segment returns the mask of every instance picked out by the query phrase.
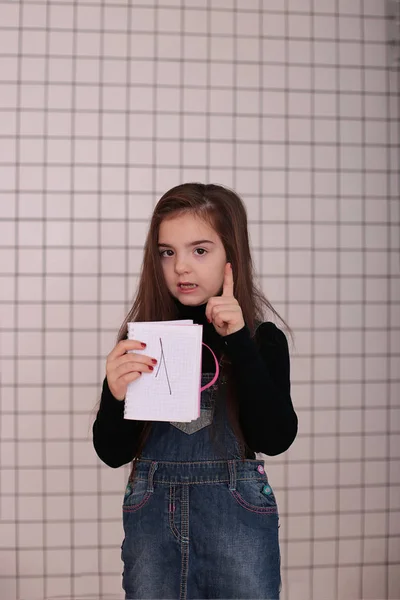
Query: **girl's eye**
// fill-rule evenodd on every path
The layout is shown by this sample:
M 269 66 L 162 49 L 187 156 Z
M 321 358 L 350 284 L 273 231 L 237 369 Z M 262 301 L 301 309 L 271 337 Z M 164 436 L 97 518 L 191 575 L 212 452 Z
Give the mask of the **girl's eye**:
M 207 250 L 203 248 L 198 248 L 194 251 L 201 251 L 201 255 L 200 253 L 199 256 L 204 256 L 207 252 Z M 168 249 L 167 250 L 161 251 L 160 254 L 161 257 L 165 257 L 166 256 L 165 253 L 168 252 L 173 252 L 172 250 Z M 172 255 L 167 255 L 170 256 Z

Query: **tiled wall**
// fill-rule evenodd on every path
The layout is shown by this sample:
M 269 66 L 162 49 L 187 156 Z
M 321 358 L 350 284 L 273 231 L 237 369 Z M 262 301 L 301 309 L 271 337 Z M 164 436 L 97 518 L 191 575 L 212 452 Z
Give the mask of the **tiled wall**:
M 1 312 L 0 593 L 2 600 L 30 600 L 54 597 L 121 598 L 121 501 L 127 469 L 112 470 L 101 464 L 93 451 L 90 429 L 104 371 L 105 359 L 131 300 L 137 280 L 150 213 L 161 194 L 177 183 L 193 180 L 231 185 L 241 194 L 247 206 L 254 257 L 265 292 L 295 331 L 296 343 L 292 350 L 293 399 L 299 416 L 299 437 L 287 454 L 265 460 L 280 505 L 284 600 L 393 599 L 400 597 L 399 226 L 399 79 L 395 54 L 389 49 L 384 0 L 168 0 L 157 2 L 0 1 L 0 308 Z

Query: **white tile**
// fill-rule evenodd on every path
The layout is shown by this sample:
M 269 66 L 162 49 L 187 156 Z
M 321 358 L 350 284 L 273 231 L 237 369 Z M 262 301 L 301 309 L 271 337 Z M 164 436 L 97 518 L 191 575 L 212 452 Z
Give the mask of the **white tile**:
M 59 549 L 54 548 L 46 551 L 46 574 L 50 576 L 53 575 L 70 574 L 71 570 L 71 549 Z
M 75 548 L 73 555 L 73 568 L 75 573 L 86 573 L 95 572 L 98 568 L 98 557 L 96 551 L 88 551 L 86 548 L 84 549 Z M 110 570 L 106 567 L 105 572 Z
M 355 539 L 339 539 L 339 546 L 338 550 L 340 558 L 341 563 L 347 564 L 357 560 L 361 554 L 362 544 L 363 538 L 359 537 Z
M 365 234 L 366 246 L 370 249 L 383 249 L 387 248 L 388 238 L 388 228 L 384 225 L 374 224 L 367 224 L 365 227 Z
M 349 17 L 344 15 L 339 17 L 338 21 L 339 29 L 339 40 L 359 40 L 362 38 L 361 27 L 361 19 L 358 17 Z
M 20 74 L 22 80 L 34 80 L 37 82 L 44 82 L 46 77 L 45 70 L 45 63 L 42 58 L 32 57 L 22 57 L 20 69 L 21 69 Z M 5 79 L 14 79 L 14 74 L 8 74 L 7 71 L 8 66 L 7 63 L 3 58 L 3 75 Z
M 64 415 L 55 414 L 45 415 L 45 424 L 46 438 L 50 440 L 56 439 L 61 441 L 70 439 L 71 434 L 70 427 L 69 419 Z
M 60 520 L 60 512 L 63 516 L 63 520 L 71 520 L 71 500 L 69 496 L 64 494 L 53 497 L 45 497 L 45 502 L 43 503 L 45 506 L 45 512 L 47 520 Z M 93 507 L 93 518 L 96 518 L 96 507 Z M 64 475 L 66 472 L 64 470 Z
M 313 17 L 313 33 L 315 38 L 319 38 L 317 44 L 319 45 L 319 49 L 324 48 L 327 52 L 327 56 L 330 56 L 334 51 L 333 45 L 328 44 L 324 41 L 321 40 L 331 40 L 335 39 L 336 33 L 336 24 L 334 16 L 323 16 L 318 14 Z M 325 12 L 320 10 L 321 6 L 318 6 L 318 12 Z M 325 52 L 322 55 L 322 62 L 324 62 L 324 58 Z M 319 58 L 320 54 L 315 55 L 318 56 L 318 62 L 320 62 Z
M 155 12 L 154 7 L 131 6 L 130 10 L 132 27 L 136 31 L 153 31 L 155 26 Z M 158 26 L 161 30 L 159 22 Z
M 71 56 L 73 53 L 73 39 L 69 32 L 64 32 L 60 31 L 50 30 L 47 43 L 49 47 L 49 53 L 52 55 L 67 56 Z M 31 48 L 33 51 L 33 46 L 37 40 L 31 40 L 30 43 Z M 85 26 L 85 28 L 90 29 L 92 28 L 97 29 L 98 27 Z M 44 54 L 47 50 L 43 49 Z M 45 36 L 43 36 L 43 40 L 45 41 Z M 36 50 L 38 50 L 38 46 L 36 46 Z M 41 54 L 43 52 L 36 52 Z M 77 25 L 80 27 L 82 25 Z
M 15 438 L 16 428 L 16 424 L 15 426 L 16 420 L 15 415 L 6 414 L 2 414 L 2 417 L 0 425 L 0 432 L 2 440 L 7 440 L 11 441 Z M 2 337 L 4 337 L 4 333 L 3 335 Z
M 99 32 L 87 31 L 76 31 L 76 38 L 75 42 L 76 46 L 76 51 L 80 58 L 80 62 L 86 63 L 84 56 L 94 57 L 98 55 L 100 51 L 101 37 Z M 76 66 L 77 70 L 81 67 L 78 63 Z
M 291 168 L 298 168 L 311 169 L 311 147 L 308 145 L 298 144 L 300 145 L 290 145 L 288 149 L 288 163 Z
M 33 55 L 44 55 L 46 52 L 46 37 L 42 31 L 25 31 L 21 39 L 22 53 L 28 56 Z M 51 31 L 49 35 L 49 40 L 54 39 L 54 33 L 52 37 Z M 53 51 L 50 53 L 59 53 Z
M 385 45 L 370 44 L 366 42 L 363 46 L 363 65 L 366 67 L 378 67 L 385 68 L 387 63 L 387 50 Z
M 385 18 L 379 19 L 364 18 L 363 23 L 363 29 L 364 39 L 368 42 L 379 42 L 385 44 L 387 37 L 387 24 Z M 384 13 L 380 16 L 385 17 Z
M 72 6 L 66 6 L 54 5 L 49 12 L 50 26 L 51 29 L 72 29 L 74 22 L 74 11 Z
M 157 58 L 177 59 L 181 58 L 181 41 L 179 37 L 175 36 L 159 34 L 158 36 L 157 53 Z M 200 38 L 192 38 L 197 40 Z M 186 45 L 189 46 L 189 44 Z
M 73 380 L 74 384 L 87 384 L 98 385 L 99 379 L 99 368 L 97 360 L 89 358 L 81 358 L 73 361 L 73 366 L 72 372 Z
M 99 30 L 101 26 L 101 14 L 100 7 L 96 6 L 81 6 L 77 10 L 77 15 L 76 15 L 78 27 L 79 29 L 83 29 L 90 30 L 90 29 Z M 111 22 L 110 24 L 110 30 L 111 28 Z
M 341 92 L 362 92 L 362 81 L 361 72 L 359 68 L 340 68 L 339 71 L 339 87 Z
M 231 114 L 233 111 L 234 96 L 231 90 L 212 90 L 210 94 L 210 111 L 216 113 L 224 113 Z M 238 105 L 237 109 L 239 114 L 241 112 L 245 113 L 254 112 L 253 107 L 250 111 L 248 108 L 248 104 L 243 101 L 253 97 L 251 92 L 241 92 L 241 94 L 237 96 Z M 202 109 L 204 111 L 204 105 Z
M 261 69 L 259 65 L 245 64 L 238 64 L 235 71 L 236 83 L 238 87 L 254 88 L 258 89 L 260 85 Z M 224 69 L 220 71 L 225 71 L 228 75 L 233 74 L 233 70 L 227 69 L 227 65 L 223 64 Z M 232 85 L 232 81 L 230 77 L 228 81 L 226 81 L 226 85 Z M 223 85 L 224 79 L 223 75 L 220 79 L 221 83 L 216 84 L 218 85 Z M 269 85 L 271 82 L 269 80 L 264 84 Z
M 44 457 L 43 452 L 43 445 L 41 440 L 36 440 L 22 441 L 22 440 L 18 442 L 18 467 L 39 467 L 43 465 L 43 461 Z M 29 361 L 19 361 L 20 363 L 24 362 L 26 363 Z M 23 382 L 22 377 L 18 381 Z M 28 382 L 26 377 L 24 382 Z
M 3 29 L 2 34 L 0 41 L 0 53 L 5 54 L 9 53 L 12 54 L 18 54 L 18 38 L 15 34 L 15 30 L 9 30 Z
M 361 357 L 357 356 L 341 356 L 339 359 L 340 376 L 343 381 L 360 381 L 363 376 L 362 361 Z
M 294 38 L 310 38 L 311 32 L 311 27 L 312 19 L 311 15 L 306 15 L 290 14 L 289 12 L 288 19 L 288 33 L 289 37 Z
M 0 246 L 13 246 L 15 243 L 16 237 L 15 233 L 16 229 L 16 223 L 12 221 L 4 221 L 0 223 Z M 19 227 L 18 229 L 18 236 L 20 240 L 19 231 Z
M 339 97 L 339 111 L 341 117 L 355 118 L 362 114 L 362 98 L 360 94 L 354 93 L 355 94 L 346 93 L 342 91 Z M 341 127 L 341 131 L 346 128 Z
M 18 542 L 21 549 L 35 548 L 43 546 L 43 525 L 40 523 L 26 523 L 21 527 L 19 527 Z
M 386 554 L 386 540 L 383 536 L 379 538 L 377 537 L 368 539 L 368 538 L 364 540 L 364 544 L 363 548 L 364 552 L 363 557 L 362 557 L 366 564 L 371 563 L 381 562 Z
M 342 224 L 339 226 L 340 244 L 341 249 L 358 249 L 362 247 L 363 243 L 363 230 L 361 226 L 357 224 Z
M 46 465 L 51 466 L 70 466 L 70 444 L 68 441 L 58 440 L 56 441 L 47 441 L 45 444 L 45 457 Z
M 336 103 L 336 99 L 333 94 L 329 94 L 319 93 L 314 96 L 314 112 L 315 116 L 320 117 L 336 117 L 337 113 Z M 308 96 L 307 100 L 310 106 L 312 100 Z M 311 115 L 311 106 L 307 113 Z
M 383 303 L 388 302 L 389 298 L 388 289 L 387 285 L 382 285 L 382 279 L 381 278 L 377 279 L 367 279 L 366 283 L 365 294 L 365 298 L 367 302 L 379 302 Z M 383 275 L 383 272 L 378 275 Z
M 337 292 L 338 284 L 336 278 L 326 277 L 319 277 L 314 280 L 314 298 L 316 302 L 335 302 L 337 298 Z
M 287 558 L 285 562 L 290 569 L 302 567 L 307 567 L 310 561 L 311 555 L 310 543 L 302 541 L 300 542 L 293 542 L 287 547 Z M 307 588 L 309 582 L 305 579 L 302 583 L 302 589 Z M 301 600 L 304 600 L 309 597 L 309 591 L 307 591 L 305 595 L 301 597 Z M 297 594 L 299 593 L 299 585 L 296 586 Z M 297 596 L 300 598 L 300 595 Z
M 213 76 L 213 69 L 218 70 L 218 63 L 209 65 L 205 62 L 201 62 L 197 60 L 195 66 L 192 62 L 184 61 L 181 67 L 176 63 L 172 63 L 179 67 L 176 76 L 174 72 L 172 80 L 164 81 L 164 83 L 174 83 L 175 80 L 178 86 L 181 80 L 180 69 L 181 68 L 183 69 L 183 81 L 185 85 L 206 86 L 209 72 L 212 80 Z M 227 70 L 229 69 L 229 65 L 224 64 Z M 164 60 L 163 65 L 166 64 Z M 184 58 L 187 58 L 186 54 Z M 208 70 L 211 69 L 211 72 Z M 222 63 L 221 68 L 222 70 Z
M 155 176 L 155 188 L 156 194 L 160 197 L 167 190 L 179 183 L 183 182 L 181 179 L 183 170 L 181 166 L 180 170 L 177 165 L 173 167 L 175 168 L 169 167 L 164 169 L 160 168 L 156 169 Z M 204 159 L 204 167 L 206 161 Z M 205 153 L 205 147 L 204 149 L 204 155 Z M 191 167 L 194 165 L 190 165 Z
M 156 55 L 157 47 L 155 43 L 154 36 L 150 33 L 140 33 L 131 35 L 130 46 L 130 54 L 135 59 L 139 59 L 143 58 L 148 59 L 155 59 Z M 123 61 L 121 64 L 119 79 L 120 83 L 125 81 L 126 74 Z M 168 44 L 166 37 L 163 35 L 164 43 Z M 149 69 L 154 73 L 154 68 Z M 110 75 L 112 78 L 111 72 Z
M 316 356 L 318 357 L 314 357 L 314 365 L 313 378 L 317 381 L 331 381 L 335 379 L 336 367 L 334 360 L 332 360 L 332 357 Z
M 235 156 L 236 163 L 242 167 L 253 167 L 251 168 L 259 167 L 261 163 L 260 155 L 262 148 L 258 144 L 250 143 L 242 143 L 240 142 L 235 144 L 235 152 L 234 156 Z M 264 161 L 269 164 L 268 156 Z
M 294 92 L 288 91 L 288 111 L 291 117 L 294 116 L 311 116 L 311 95 L 306 92 Z M 284 93 L 280 92 L 281 96 L 280 110 L 278 112 L 279 116 L 283 114 L 285 109 L 285 103 L 283 100 L 283 94 Z M 315 96 L 315 106 L 316 114 L 320 114 L 320 101 L 318 100 L 318 96 Z
M 370 120 L 365 122 L 365 142 L 368 144 L 383 144 L 387 143 L 387 126 L 385 122 L 381 121 L 376 121 Z
M 71 545 L 71 527 L 70 523 L 45 523 L 45 533 L 46 547 L 49 548 L 60 547 L 60 540 L 63 540 L 63 545 L 67 546 L 67 547 Z M 65 492 L 68 493 L 69 489 Z
M 33 575 L 37 577 L 39 575 L 43 575 L 44 564 L 43 559 L 43 552 L 36 549 L 34 550 L 30 550 L 20 549 L 19 554 L 19 568 L 20 566 L 19 574 L 25 576 Z
M 55 359 L 47 358 L 45 366 L 45 379 L 44 383 L 47 385 L 55 385 L 59 384 L 68 385 L 70 382 L 70 368 L 69 364 L 65 361 L 59 359 Z M 61 394 L 58 399 L 59 401 L 63 400 L 63 396 Z M 65 411 L 67 405 L 63 405 L 63 410 Z M 54 403 L 55 404 L 54 399 L 51 403 L 52 408 Z M 55 405 L 54 410 L 57 408 Z
M 206 60 L 208 59 L 208 54 L 211 52 L 208 39 L 206 36 L 200 36 L 184 36 L 183 41 L 183 58 L 187 60 L 195 60 L 197 65 L 197 61 Z M 180 58 L 179 50 L 176 47 L 175 55 L 167 55 L 167 57 L 176 58 Z M 218 60 L 218 56 L 213 55 L 213 59 Z M 195 65 L 191 64 L 191 68 L 195 70 Z
M 259 62 L 260 59 L 261 43 L 260 39 L 254 37 L 250 38 L 238 38 L 236 42 L 236 56 L 238 60 L 243 61 L 255 62 Z M 229 55 L 221 56 L 219 52 L 220 58 L 225 58 L 228 60 L 234 57 L 233 49 Z
M 270 13 L 264 13 L 262 19 L 263 35 L 267 40 L 272 37 L 284 37 L 286 29 L 285 18 L 284 14 L 277 14 L 272 12 Z M 270 39 L 269 42 L 273 48 L 275 44 L 278 49 L 280 40 L 274 40 Z M 265 41 L 264 43 L 264 50 L 265 48 Z
M 183 18 L 183 30 L 186 33 L 202 33 L 207 34 L 208 30 L 208 14 L 206 10 L 198 9 L 194 9 L 192 10 L 185 10 Z M 212 12 L 210 17 L 214 17 L 214 12 Z
M 343 41 L 338 45 L 339 57 L 339 61 L 340 65 L 353 66 L 360 66 L 364 63 L 365 65 L 365 54 L 362 60 L 361 53 L 361 48 L 365 53 L 365 45 L 358 42 L 348 42 Z M 334 52 L 334 45 L 332 43 L 332 48 Z
M 312 266 L 311 253 L 309 250 L 298 250 L 289 253 L 289 276 L 296 275 L 311 275 L 312 270 Z M 281 273 L 284 272 L 284 268 L 285 264 L 283 263 Z M 274 256 L 274 262 L 276 260 Z
M 128 35 L 120 31 L 118 32 L 107 32 L 103 33 L 103 46 L 104 56 L 111 57 L 115 57 L 124 58 L 127 56 L 128 40 Z M 98 53 L 95 50 L 94 54 Z
M 384 380 L 387 378 L 388 368 L 388 359 L 385 357 L 366 357 L 365 364 L 366 374 L 366 380 Z M 389 360 L 394 363 L 393 364 L 394 369 L 399 366 L 395 364 L 395 360 L 392 356 Z
M 359 586 L 360 578 L 359 571 L 358 567 L 349 566 L 345 565 L 341 565 L 340 569 L 338 571 L 338 590 L 337 594 L 339 597 L 347 594 L 350 597 L 355 598 L 359 598 L 361 593 Z
M 211 27 L 211 35 L 216 37 L 220 35 L 233 35 L 234 29 L 234 17 L 233 13 L 224 11 L 212 10 L 210 15 Z M 240 15 L 237 20 L 240 21 Z
M 319 566 L 327 566 L 334 565 L 336 561 L 336 547 L 335 543 L 328 544 L 323 540 L 316 540 L 313 544 L 314 565 Z
M 335 91 L 336 87 L 337 69 L 335 68 L 329 68 L 326 66 L 321 67 L 315 67 L 313 74 L 313 88 L 318 91 Z
M 287 178 L 287 191 L 285 188 L 285 174 L 277 173 L 275 177 L 279 177 L 279 182 L 282 188 L 275 193 L 283 193 L 288 192 L 291 194 L 298 194 L 300 190 L 302 194 L 308 195 L 311 194 L 311 175 L 309 171 L 305 170 L 306 171 L 291 171 Z
M 17 296 L 19 301 L 28 302 L 37 301 L 41 301 L 43 298 L 43 283 L 41 277 L 33 276 L 25 275 L 27 276 L 21 276 L 18 280 Z M 3 293 L 10 293 L 6 287 Z M 13 286 L 15 285 L 13 282 Z
M 348 489 L 340 489 L 340 504 L 339 502 L 340 511 L 354 511 L 356 512 L 361 511 L 362 501 L 362 497 L 363 495 L 361 489 L 357 488 L 350 488 Z
M 17 86 L 14 84 L 0 84 L 0 108 L 14 109 L 17 103 Z M 12 135 L 16 135 L 16 115 L 9 111 L 0 114 L 2 130 L 5 134 Z M 21 115 L 23 112 L 21 109 Z M 22 104 L 21 107 L 22 110 Z
M 241 35 L 254 36 L 255 32 L 258 32 L 260 26 L 259 15 L 255 12 L 242 12 L 237 14 L 236 23 L 236 34 Z M 270 15 L 264 13 L 261 18 L 263 22 L 268 19 Z
M 136 251 L 132 251 L 127 255 L 125 250 L 108 249 L 104 248 L 101 250 L 100 269 L 102 274 L 124 274 L 127 268 L 126 261 L 129 261 L 128 271 L 135 270 L 140 267 L 140 263 L 135 265 L 133 263 L 133 259 L 139 255 Z
M 234 146 L 230 143 L 223 143 L 211 142 L 209 145 L 209 151 L 210 161 L 213 166 L 218 167 L 232 167 L 234 160 Z

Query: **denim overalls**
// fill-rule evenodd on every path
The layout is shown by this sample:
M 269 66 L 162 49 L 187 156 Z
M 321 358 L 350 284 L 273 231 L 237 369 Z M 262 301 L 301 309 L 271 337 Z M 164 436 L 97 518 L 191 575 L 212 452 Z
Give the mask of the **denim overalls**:
M 201 416 L 191 423 L 173 423 L 154 421 L 133 480 L 128 482 L 123 503 L 123 521 L 125 536 L 122 546 L 123 574 L 123 585 L 126 600 L 147 599 L 158 600 L 227 599 L 278 600 L 281 586 L 277 504 L 261 460 L 249 459 L 241 462 L 237 440 L 229 424 L 226 409 L 226 380 L 220 375 L 218 382 L 201 392 Z M 221 449 L 216 450 L 210 436 L 210 429 L 216 425 Z M 213 380 L 214 373 L 202 373 L 201 387 Z

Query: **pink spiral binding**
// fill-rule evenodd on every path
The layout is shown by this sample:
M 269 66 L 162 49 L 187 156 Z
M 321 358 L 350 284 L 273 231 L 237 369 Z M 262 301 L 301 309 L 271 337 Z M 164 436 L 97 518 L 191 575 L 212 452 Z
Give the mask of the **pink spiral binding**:
M 212 386 L 218 378 L 219 374 L 219 364 L 215 354 L 211 348 L 206 344 L 203 341 L 202 344 L 206 346 L 211 352 L 213 354 L 216 366 L 216 371 L 215 375 L 211 381 L 207 384 L 204 386 L 200 388 L 200 393 L 206 389 Z

